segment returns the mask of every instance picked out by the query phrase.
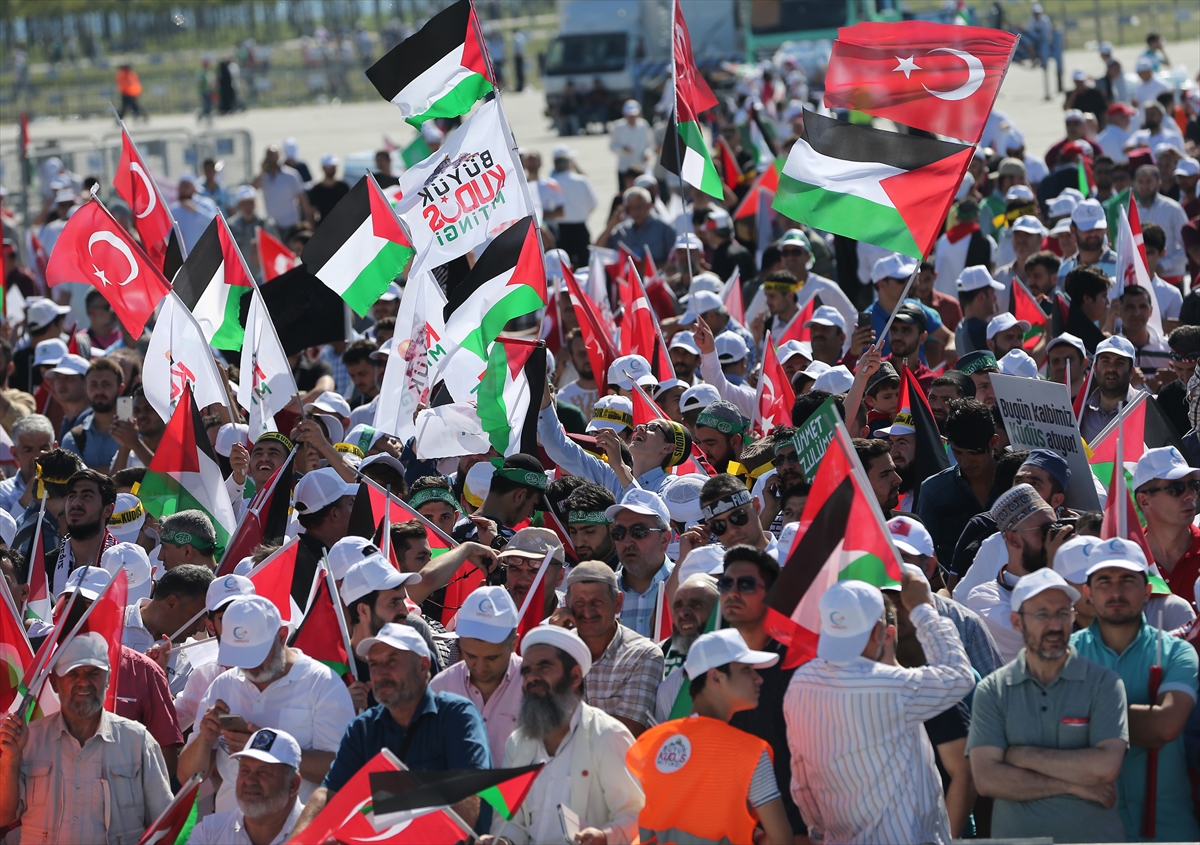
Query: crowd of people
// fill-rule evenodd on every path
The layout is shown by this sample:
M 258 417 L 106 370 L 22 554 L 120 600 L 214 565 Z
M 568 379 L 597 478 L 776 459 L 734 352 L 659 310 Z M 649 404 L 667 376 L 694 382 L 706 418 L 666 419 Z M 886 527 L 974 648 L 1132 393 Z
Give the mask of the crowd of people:
M 557 146 L 548 176 L 536 151 L 521 152 L 531 193 L 538 197 L 551 296 L 535 333 L 551 350 L 532 454 L 486 452 L 431 459 L 375 423 L 405 281 L 398 279 L 344 339 L 290 357 L 299 394 L 278 430 L 253 439 L 222 403 L 202 409 L 210 445 L 237 517 L 289 460 L 290 518 L 281 543 L 296 539 L 311 563 L 297 566 L 288 598 L 268 598 L 250 576 L 281 547 L 266 543 L 241 561 L 225 561 L 211 517 L 192 508 L 154 518 L 138 495 L 167 429 L 140 385 L 149 339 L 120 326 L 102 292 L 82 282 L 47 290 L 25 228 L 49 255 L 67 219 L 89 199 L 89 182 L 53 159 L 44 165 L 44 208 L 26 226 L 4 213 L 6 289 L 25 300 L 16 330 L 0 342 L 0 422 L 12 452 L 0 490 L 0 572 L 13 609 L 31 605 L 37 560 L 67 622 L 25 616 L 30 650 L 59 635 L 48 682 L 59 708 L 36 719 L 15 707 L 0 723 L 0 827 L 6 842 L 135 842 L 191 779 L 202 779 L 190 843 L 281 843 L 306 830 L 384 749 L 417 772 L 543 766 L 522 803 L 507 815 L 473 795 L 450 808 L 485 843 L 763 842 L 914 843 L 987 836 L 1085 842 L 1199 839 L 1200 370 L 1200 93 L 1166 86 L 1156 72 L 1168 57 L 1151 42 L 1132 90 L 1079 72 L 1064 104 L 1065 137 L 1039 157 L 1010 117 L 994 112 L 932 254 L 918 261 L 775 215 L 744 230 L 733 215 L 771 164 L 756 153 L 764 125 L 783 156 L 803 130 L 805 107 L 767 79 L 745 85 L 716 128 L 739 169 L 722 202 L 690 189 L 682 196 L 653 169 L 660 140 L 633 100 L 608 130 L 622 185 L 604 231 L 594 238 L 586 222 L 599 201 L 574 151 Z M 817 634 L 815 657 L 799 663 L 773 615 L 774 587 L 795 559 L 816 501 L 797 431 L 830 404 L 844 424 L 901 577 L 879 585 L 831 574 L 795 616 Z M 220 213 L 255 275 L 263 230 L 300 250 L 348 188 L 331 153 L 315 174 L 288 140 L 268 148 L 254 183 L 227 189 L 215 160 L 178 181 L 172 213 L 188 247 Z M 1128 511 L 1098 463 L 1084 483 L 1090 508 L 1069 497 L 1081 470 L 1061 450 L 1013 446 L 992 375 L 1064 384 L 1083 443 L 1098 444 L 1139 406 L 1150 420 L 1110 473 L 1128 472 Z M 595 372 L 589 331 L 561 283 L 565 266 L 615 304 L 624 253 L 639 263 L 675 376 L 635 354 Z M 332 668 L 295 644 L 327 577 L 352 665 Z M 129 579 L 120 656 L 95 632 L 66 637 L 115 576 Z M 1136 206 L 1149 287 L 1119 277 L 1114 218 Z M 361 537 L 353 516 L 366 484 L 395 497 L 421 519 L 384 521 Z M 788 420 L 761 420 L 762 366 L 776 358 L 796 397 Z M 385 150 L 375 178 L 386 187 L 397 181 Z M 1021 308 L 1026 296 L 1043 316 L 1040 336 Z M 232 358 L 221 369 L 234 396 L 240 375 Z M 660 416 L 634 425 L 644 395 Z M 458 599 L 454 585 L 469 577 L 481 585 Z M 868 529 L 847 526 L 846 549 Z

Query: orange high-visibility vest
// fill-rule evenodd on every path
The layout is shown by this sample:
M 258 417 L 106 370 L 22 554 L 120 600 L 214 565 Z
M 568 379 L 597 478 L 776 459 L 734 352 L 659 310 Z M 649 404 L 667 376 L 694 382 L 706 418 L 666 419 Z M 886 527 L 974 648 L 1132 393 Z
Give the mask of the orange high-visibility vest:
M 747 798 L 753 774 L 764 750 L 771 754 L 770 746 L 766 742 L 718 720 L 701 715 L 665 722 L 643 733 L 627 753 L 627 765 L 642 784 L 646 800 L 639 817 L 639 838 L 641 845 L 706 845 L 712 843 L 751 844 L 757 822 L 748 809 Z
M 117 86 L 120 94 L 135 97 L 140 96 L 142 92 L 142 86 L 139 78 L 136 72 L 132 70 L 118 70 L 117 75 Z

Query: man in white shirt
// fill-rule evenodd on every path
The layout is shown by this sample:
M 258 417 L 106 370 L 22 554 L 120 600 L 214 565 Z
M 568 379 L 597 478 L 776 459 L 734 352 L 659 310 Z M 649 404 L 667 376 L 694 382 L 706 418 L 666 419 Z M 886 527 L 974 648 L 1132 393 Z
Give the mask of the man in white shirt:
M 817 657 L 795 671 L 783 700 L 793 778 L 790 788 L 814 841 L 845 843 L 904 842 L 951 842 L 949 820 L 932 748 L 922 723 L 959 702 L 974 686 L 974 674 L 953 622 L 937 613 L 928 583 L 920 573 L 905 569 L 900 595 L 928 661 L 926 665 L 909 669 L 880 663 L 887 645 L 896 638 L 895 626 L 886 625 L 884 599 L 878 588 L 857 580 L 841 581 L 830 586 L 819 599 L 821 626 Z
M 1182 156 L 1184 152 L 1184 140 L 1173 120 L 1168 119 L 1162 105 L 1155 100 L 1143 106 L 1145 126 L 1132 133 L 1126 143 L 1126 148 L 1147 147 L 1153 150 L 1160 144 L 1165 143 L 1175 147 Z
M 1185 213 L 1179 203 L 1159 193 L 1161 185 L 1161 175 L 1156 165 L 1143 165 L 1136 170 L 1134 181 L 1134 194 L 1138 207 L 1139 216 L 1142 223 L 1154 223 L 1161 227 L 1165 236 L 1165 247 L 1157 265 L 1157 274 L 1169 283 L 1180 284 L 1186 269 L 1186 258 L 1182 238 L 1182 230 L 1188 221 Z
M 590 243 L 590 234 L 587 227 L 588 215 L 599 204 L 589 179 L 580 173 L 574 162 L 575 152 L 565 145 L 557 145 L 552 152 L 553 168 L 552 177 L 562 190 L 563 198 L 563 213 L 559 221 L 559 233 L 558 246 L 569 254 L 573 266 L 586 266 L 589 258 L 588 247 Z
M 236 792 L 237 810 L 208 815 L 193 829 L 188 842 L 192 845 L 280 845 L 288 840 L 303 807 L 298 797 L 302 782 L 299 772 L 302 754 L 298 742 L 287 732 L 263 728 L 250 737 L 245 750 L 230 756 L 237 760 Z
M 1111 104 L 1107 111 L 1108 122 L 1104 129 L 1096 135 L 1096 141 L 1109 157 L 1115 162 L 1121 163 L 1126 162 L 1128 158 L 1124 150 L 1127 141 L 1136 130 L 1131 118 L 1138 113 L 1128 104 L 1121 102 Z
M 583 702 L 582 685 L 593 663 L 590 650 L 574 631 L 546 624 L 526 634 L 521 644 L 524 693 L 516 729 L 506 744 L 502 767 L 518 767 L 540 762 L 546 764 L 517 813 L 508 821 L 496 815 L 491 836 L 482 838 L 481 845 L 520 845 L 561 841 L 562 834 L 557 807 L 564 806 L 579 816 L 579 843 L 602 845 L 632 841 L 644 800 L 642 789 L 627 767 L 624 759 L 634 740 L 628 729 L 614 718 Z
M 172 696 L 183 693 L 191 668 L 187 652 L 170 649 L 168 638 L 178 634 L 184 637 L 204 628 L 202 617 L 206 609 L 207 591 L 213 580 L 212 571 L 204 566 L 186 564 L 166 571 L 155 586 L 153 599 L 144 598 L 127 605 L 121 644 L 152 657 L 165 672 Z M 101 564 L 110 571 L 139 564 L 149 571 L 148 559 L 141 547 L 128 543 L 119 543 L 104 552 Z
M 1171 90 L 1167 84 L 1155 76 L 1154 63 L 1148 56 L 1141 56 L 1136 60 L 1135 69 L 1140 81 L 1134 90 L 1133 100 L 1144 117 L 1146 104 L 1156 101 L 1157 95 Z
M 642 116 L 641 107 L 637 100 L 631 99 L 625 102 L 622 109 L 623 120 L 614 122 L 610 127 L 610 150 L 618 154 L 618 184 L 625 187 L 621 180 L 630 176 L 629 170 L 634 167 L 644 168 L 650 153 L 655 145 L 654 131 Z
M 288 633 L 273 602 L 259 596 L 246 596 L 233 600 L 225 611 L 218 662 L 233 667 L 216 678 L 197 709 L 205 715 L 180 755 L 178 776 L 182 783 L 198 772 L 211 772 L 213 764 L 223 779 L 216 796 L 216 811 L 231 812 L 236 808 L 235 786 L 238 765 L 231 756 L 245 748 L 252 732 L 265 725 L 290 733 L 302 747 L 300 799 L 306 801 L 328 771 L 347 725 L 354 719 L 353 705 L 345 684 L 328 667 L 285 645 Z

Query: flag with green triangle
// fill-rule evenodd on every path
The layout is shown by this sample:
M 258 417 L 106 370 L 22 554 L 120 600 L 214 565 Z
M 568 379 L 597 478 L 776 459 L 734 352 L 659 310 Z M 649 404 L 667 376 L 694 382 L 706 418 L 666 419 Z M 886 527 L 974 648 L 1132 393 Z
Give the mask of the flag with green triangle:
M 520 452 L 537 455 L 537 420 L 546 383 L 546 351 L 544 341 L 501 336 L 491 346 L 486 369 L 479 383 L 477 411 L 481 424 L 495 450 L 505 456 Z
M 724 198 L 723 182 L 706 143 L 699 118 L 701 114 L 717 106 L 718 100 L 696 67 L 690 43 L 690 38 L 679 1 L 673 2 L 673 75 L 675 94 L 675 105 L 662 148 L 660 162 L 666 170 L 677 175 L 686 183 L 719 200 Z
M 224 350 L 241 350 L 244 332 L 240 317 L 242 296 L 251 290 L 252 284 L 233 236 L 223 216 L 217 215 L 208 225 L 173 279 L 173 290 L 192 313 L 210 346 Z
M 397 815 L 449 806 L 472 796 L 479 796 L 506 820 L 511 820 L 528 794 L 544 763 L 507 769 L 465 769 L 442 771 L 377 771 L 369 774 L 376 825 L 389 824 Z
M 291 645 L 309 657 L 327 666 L 339 677 L 345 677 L 350 671 L 350 658 L 346 650 L 340 626 L 336 615 L 341 610 L 335 608 L 326 579 L 322 573 L 318 573 L 316 590 L 305 614 L 291 641 Z

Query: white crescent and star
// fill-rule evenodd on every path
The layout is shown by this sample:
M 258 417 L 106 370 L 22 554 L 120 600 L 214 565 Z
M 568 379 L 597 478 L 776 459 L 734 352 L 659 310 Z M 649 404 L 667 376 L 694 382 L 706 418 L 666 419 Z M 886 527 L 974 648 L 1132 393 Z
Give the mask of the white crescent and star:
M 153 185 L 141 166 L 138 162 L 135 161 L 130 163 L 130 170 L 139 176 L 143 182 L 148 199 L 147 205 L 142 213 L 136 215 L 137 219 L 142 219 L 149 215 L 154 209 L 157 203 L 157 193 Z
M 120 252 L 127 260 L 129 267 L 127 278 L 117 284 L 122 287 L 127 285 L 137 277 L 139 270 L 137 263 L 130 247 L 112 232 L 105 230 L 93 232 L 88 241 L 87 248 L 90 257 L 94 245 L 99 242 L 107 243 Z M 93 263 L 94 274 L 103 286 L 112 285 L 111 281 L 106 277 L 105 272 Z
M 982 62 L 975 56 L 968 52 L 946 47 L 938 47 L 929 52 L 945 52 L 963 60 L 968 70 L 967 80 L 960 87 L 947 91 L 937 91 L 922 85 L 925 91 L 936 98 L 946 101 L 958 101 L 966 99 L 975 93 L 981 86 L 985 78 L 985 73 Z M 915 63 L 915 55 L 904 58 L 896 56 L 898 64 L 892 72 L 904 72 L 906 79 L 910 79 L 912 71 L 924 69 Z

